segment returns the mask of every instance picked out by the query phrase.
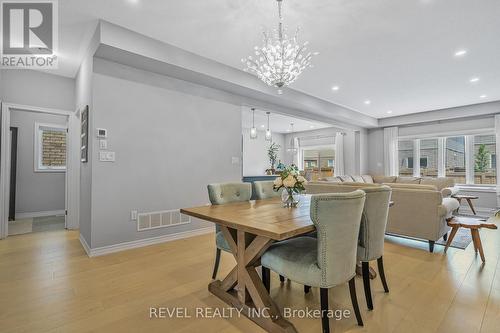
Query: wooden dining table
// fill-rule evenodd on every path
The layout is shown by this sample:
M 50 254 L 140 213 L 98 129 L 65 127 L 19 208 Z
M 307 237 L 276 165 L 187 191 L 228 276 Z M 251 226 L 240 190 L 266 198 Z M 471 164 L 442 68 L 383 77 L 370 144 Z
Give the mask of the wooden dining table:
M 284 208 L 279 198 L 256 200 L 220 205 L 208 205 L 197 207 L 181 209 L 181 213 L 197 218 L 213 222 L 219 225 L 236 261 L 236 265 L 223 280 L 217 280 L 210 283 L 208 287 L 209 291 L 226 303 L 239 310 L 244 315 L 267 331 L 272 332 L 297 332 L 293 324 L 284 318 L 281 311 L 270 296 L 256 269 L 260 266 L 260 258 L 273 242 L 283 240 L 312 232 L 315 228 L 310 218 L 310 195 L 304 195 L 298 207 L 292 208 Z

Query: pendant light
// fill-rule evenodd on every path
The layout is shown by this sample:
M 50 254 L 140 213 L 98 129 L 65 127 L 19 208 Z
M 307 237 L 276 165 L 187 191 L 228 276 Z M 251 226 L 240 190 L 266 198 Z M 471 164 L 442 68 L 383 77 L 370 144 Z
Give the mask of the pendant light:
M 251 109 L 253 114 L 252 113 L 253 118 L 252 127 L 250 130 L 250 139 L 257 139 L 257 130 L 255 126 L 255 108 L 253 108 Z
M 265 135 L 265 140 L 268 141 L 272 141 L 272 135 L 269 124 L 270 120 L 270 112 L 266 112 L 267 116 L 267 129 Z
M 288 146 L 287 151 L 294 154 L 297 153 L 298 149 L 295 146 L 295 142 L 293 134 L 294 132 L 294 123 L 291 123 L 291 137 L 289 147 Z

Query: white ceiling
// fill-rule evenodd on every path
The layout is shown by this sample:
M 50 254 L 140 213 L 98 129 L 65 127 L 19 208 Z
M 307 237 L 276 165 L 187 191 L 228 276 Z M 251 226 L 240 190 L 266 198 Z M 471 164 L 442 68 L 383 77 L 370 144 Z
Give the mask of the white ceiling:
M 320 122 L 306 120 L 279 114 L 271 112 L 270 117 L 270 128 L 273 133 L 283 133 L 285 134 L 291 132 L 291 123 L 293 123 L 294 131 L 295 132 L 307 131 L 331 127 L 332 125 Z M 262 110 L 255 110 L 255 127 L 261 131 L 265 131 L 267 127 L 267 118 L 266 111 Z M 242 127 L 247 129 L 252 127 L 253 122 L 252 116 L 252 112 L 250 108 L 245 108 L 242 112 Z
M 310 41 L 310 49 L 321 53 L 313 59 L 314 67 L 308 70 L 293 84 L 292 88 L 378 118 L 496 100 L 500 100 L 500 44 L 498 38 L 500 30 L 500 0 L 379 0 L 375 1 L 349 0 L 284 0 L 285 21 L 293 30 L 298 24 L 302 30 L 302 39 Z M 271 0 L 212 0 L 208 1 L 136 0 L 59 0 L 60 24 L 60 75 L 74 76 L 93 28 L 100 18 L 226 64 L 241 69 L 241 58 L 251 54 L 253 46 L 260 43 L 262 26 L 273 27 L 276 22 L 275 2 Z M 458 49 L 465 49 L 469 52 L 463 57 L 453 57 Z M 481 78 L 476 84 L 468 81 L 473 77 Z M 335 85 L 341 87 L 335 92 L 330 88 Z M 371 105 L 365 105 L 364 100 L 371 100 Z

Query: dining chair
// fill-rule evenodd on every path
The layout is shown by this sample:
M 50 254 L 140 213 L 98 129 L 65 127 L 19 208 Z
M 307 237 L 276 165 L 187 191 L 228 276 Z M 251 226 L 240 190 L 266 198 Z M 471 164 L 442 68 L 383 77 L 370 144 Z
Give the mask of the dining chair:
M 257 200 L 266 199 L 277 197 L 281 196 L 281 190 L 279 191 L 275 191 L 273 187 L 275 182 L 271 181 L 256 181 L 253 183 L 254 187 L 254 193 L 255 195 Z
M 254 192 L 257 200 L 267 199 L 281 196 L 282 190 L 276 191 L 274 189 L 274 181 L 256 181 L 252 184 L 254 184 Z M 285 282 L 285 278 L 281 275 L 280 274 L 279 278 L 281 282 Z
M 321 315 L 323 332 L 329 332 L 328 289 L 348 282 L 349 286 L 351 299 L 358 325 L 363 326 L 356 295 L 355 280 L 356 259 L 359 230 L 365 199 L 365 193 L 359 189 L 353 192 L 345 193 L 319 194 L 311 196 L 310 211 L 310 217 L 317 230 L 317 239 L 309 236 L 293 238 L 273 244 L 264 254 L 261 259 L 263 270 L 263 278 L 266 289 L 270 290 L 270 269 L 275 272 L 301 284 L 320 288 Z
M 236 183 L 220 183 L 210 184 L 207 186 L 208 190 L 209 199 L 212 205 L 218 205 L 236 202 L 249 201 L 252 195 L 251 183 Z M 221 249 L 227 252 L 231 252 L 230 247 L 224 237 L 219 225 L 216 223 L 216 254 L 214 267 L 212 276 L 212 280 L 216 278 L 221 255 Z
M 386 186 L 363 188 L 362 189 L 366 194 L 366 198 L 361 221 L 360 229 L 357 252 L 357 260 L 361 261 L 364 290 L 367 305 L 369 310 L 373 310 L 373 306 L 370 283 L 370 273 L 369 262 L 373 260 L 377 260 L 379 274 L 385 293 L 389 292 L 383 266 L 383 262 L 384 238 L 385 234 L 389 208 L 389 204 L 391 196 L 391 188 Z

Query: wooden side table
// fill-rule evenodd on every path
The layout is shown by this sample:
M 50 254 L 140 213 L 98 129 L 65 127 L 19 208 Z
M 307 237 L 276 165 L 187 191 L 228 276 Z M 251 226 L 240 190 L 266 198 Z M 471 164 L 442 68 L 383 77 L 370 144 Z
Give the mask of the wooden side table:
M 497 229 L 497 226 L 493 223 L 484 222 L 474 218 L 462 217 L 455 217 L 446 222 L 452 229 L 448 238 L 444 251 L 445 253 L 449 247 L 459 228 L 461 227 L 470 229 L 472 237 L 475 252 L 477 253 L 479 251 L 482 261 L 485 262 L 485 258 L 481 241 L 479 233 L 479 229 L 483 227 L 490 229 Z
M 478 196 L 468 195 L 463 195 L 457 194 L 452 196 L 452 198 L 454 198 L 458 200 L 459 204 L 461 204 L 461 202 L 464 198 L 466 200 L 474 215 L 476 215 L 476 212 L 473 205 L 472 200 L 478 199 L 479 198 Z M 458 207 L 457 211 L 457 213 L 459 209 Z

